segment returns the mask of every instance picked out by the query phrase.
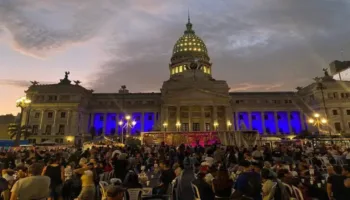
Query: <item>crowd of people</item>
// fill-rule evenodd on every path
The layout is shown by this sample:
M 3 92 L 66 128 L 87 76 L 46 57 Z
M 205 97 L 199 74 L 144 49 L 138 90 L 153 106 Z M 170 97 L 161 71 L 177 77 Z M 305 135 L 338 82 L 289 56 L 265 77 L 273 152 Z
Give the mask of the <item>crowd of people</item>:
M 321 144 L 316 147 L 308 143 L 302 146 L 295 144 L 286 145 L 280 144 L 273 147 L 269 145 L 253 146 L 249 148 L 217 145 L 205 146 L 187 146 L 183 144 L 177 147 L 162 144 L 153 146 L 95 147 L 85 150 L 78 148 L 33 147 L 5 150 L 0 151 L 0 166 L 2 173 L 0 180 L 1 200 L 41 200 L 45 199 L 56 200 L 92 200 L 101 199 L 116 200 L 152 199 L 197 200 L 230 199 L 266 200 L 286 200 L 293 199 L 350 200 L 350 150 L 343 145 L 327 145 Z M 132 191 L 137 191 L 137 196 L 133 195 Z

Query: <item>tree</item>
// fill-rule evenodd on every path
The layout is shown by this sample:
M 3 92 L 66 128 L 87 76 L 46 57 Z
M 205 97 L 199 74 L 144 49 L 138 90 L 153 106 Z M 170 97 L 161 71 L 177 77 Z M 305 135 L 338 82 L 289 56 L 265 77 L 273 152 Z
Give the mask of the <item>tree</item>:
M 91 127 L 89 131 L 90 134 L 92 139 L 93 140 L 96 135 L 96 128 L 95 127 Z
M 8 133 L 10 137 L 10 139 L 16 139 L 15 143 L 18 144 L 19 144 L 20 137 L 26 140 L 26 139 L 32 135 L 32 127 L 28 125 L 20 126 L 20 124 L 18 123 L 10 123 L 8 127 Z

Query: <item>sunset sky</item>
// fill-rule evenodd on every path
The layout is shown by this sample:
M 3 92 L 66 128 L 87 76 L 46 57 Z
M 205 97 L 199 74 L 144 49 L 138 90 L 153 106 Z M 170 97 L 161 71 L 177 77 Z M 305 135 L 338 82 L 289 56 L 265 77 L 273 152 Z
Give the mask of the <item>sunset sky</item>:
M 161 83 L 169 78 L 168 66 L 173 46 L 178 38 L 183 34 L 187 20 L 187 12 L 190 8 L 191 18 L 196 34 L 202 38 L 206 44 L 213 64 L 213 75 L 215 79 L 226 80 L 233 91 L 270 91 L 293 90 L 298 86 L 304 86 L 310 83 L 313 77 L 322 75 L 322 69 L 334 60 L 350 60 L 350 0 L 0 0 L 0 97 L 1 101 L 0 114 L 16 113 L 15 100 L 23 95 L 31 80 L 35 80 L 41 83 L 56 83 L 63 77 L 65 71 L 70 71 L 70 80 L 80 80 L 83 86 L 93 89 L 98 92 L 117 92 L 121 85 L 126 85 L 131 92 L 142 92 L 159 91 Z

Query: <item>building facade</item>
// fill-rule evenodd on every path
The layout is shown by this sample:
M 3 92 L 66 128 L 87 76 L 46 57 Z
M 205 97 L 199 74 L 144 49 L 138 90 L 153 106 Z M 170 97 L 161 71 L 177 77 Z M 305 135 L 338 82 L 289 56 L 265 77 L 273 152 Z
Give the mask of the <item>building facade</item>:
M 160 93 L 132 93 L 127 90 L 126 86 L 122 86 L 118 93 L 96 93 L 81 86 L 79 80 L 72 83 L 69 79 L 69 71 L 58 84 L 42 85 L 34 81 L 26 92 L 26 96 L 32 100 L 31 105 L 25 109 L 22 119 L 22 124 L 28 123 L 32 128 L 33 134 L 30 138 L 31 142 L 39 143 L 48 140 L 60 143 L 79 143 L 93 135 L 118 135 L 126 131 L 132 135 L 140 132 L 161 131 L 203 132 L 216 131 L 254 130 L 263 135 L 282 135 L 299 134 L 305 131 L 313 132 L 318 131 L 326 134 L 331 133 L 350 133 L 350 82 L 334 80 L 324 69 L 324 76 L 320 78 L 315 78 L 315 82 L 304 87 L 297 87 L 297 91 L 285 92 L 231 92 L 226 81 L 213 79 L 212 74 L 212 64 L 205 44 L 201 38 L 197 36 L 192 28 L 192 24 L 188 21 L 184 35 L 180 37 L 174 46 L 169 66 L 170 78 L 163 83 Z M 307 119 L 316 112 L 328 120 L 327 124 L 317 128 L 307 124 Z

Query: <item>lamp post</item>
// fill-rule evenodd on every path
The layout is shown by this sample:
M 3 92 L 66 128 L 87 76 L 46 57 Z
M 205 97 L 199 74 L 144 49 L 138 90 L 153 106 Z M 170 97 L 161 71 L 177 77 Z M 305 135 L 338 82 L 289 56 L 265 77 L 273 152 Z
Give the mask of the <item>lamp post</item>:
M 325 115 L 325 119 L 328 121 L 329 118 L 328 117 L 327 109 L 325 100 L 324 91 L 326 89 L 327 89 L 325 85 L 323 84 L 321 79 L 317 77 L 315 78 L 316 82 L 316 85 L 317 83 L 316 89 L 321 91 L 322 98 L 322 102 Z M 328 125 L 328 131 L 330 138 L 332 134 L 331 133 L 331 129 Z M 324 70 L 325 71 L 325 75 L 327 75 L 326 71 Z
M 177 132 L 181 131 L 180 130 L 180 126 L 181 126 L 180 122 L 177 122 L 176 124 Z
M 15 146 L 18 146 L 21 136 L 21 130 L 23 115 L 24 109 L 30 105 L 31 104 L 31 100 L 26 97 L 21 97 L 20 99 L 16 100 L 16 107 L 19 107 L 21 110 L 20 117 L 20 121 L 18 129 L 18 133 L 16 135 L 15 142 Z M 27 131 L 27 127 L 29 120 L 29 111 L 28 111 L 26 120 L 25 125 L 26 133 Z
M 308 122 L 314 126 L 317 127 L 318 132 L 320 132 L 320 126 L 326 124 L 328 123 L 326 122 L 328 122 L 326 118 L 323 118 L 319 115 L 321 114 L 315 113 L 314 112 L 313 117 L 309 118 Z
M 164 122 L 163 125 L 164 131 L 163 135 L 164 139 L 164 143 L 165 143 L 166 137 L 167 126 L 168 126 L 167 122 Z
M 214 125 L 214 130 L 217 131 L 218 129 L 219 124 L 218 123 L 216 120 L 213 125 Z
M 124 121 L 123 119 L 118 122 L 118 125 L 121 127 L 122 131 L 122 142 L 124 145 L 124 130 L 126 127 L 126 133 L 127 135 L 131 133 L 128 132 L 130 132 L 130 128 L 133 128 L 136 124 L 137 122 L 135 120 L 131 120 L 131 116 L 130 115 L 126 115 Z
M 229 121 L 227 121 L 227 128 L 230 132 L 231 131 L 232 123 Z

